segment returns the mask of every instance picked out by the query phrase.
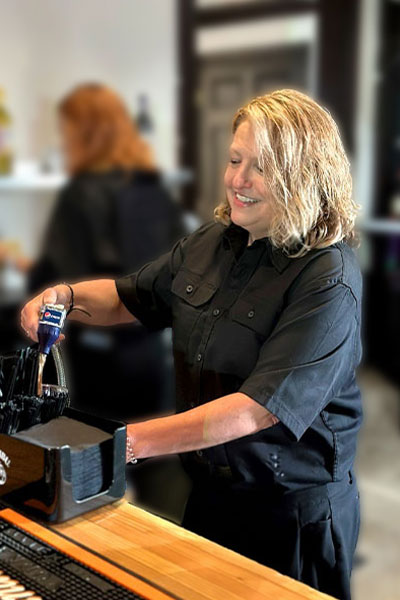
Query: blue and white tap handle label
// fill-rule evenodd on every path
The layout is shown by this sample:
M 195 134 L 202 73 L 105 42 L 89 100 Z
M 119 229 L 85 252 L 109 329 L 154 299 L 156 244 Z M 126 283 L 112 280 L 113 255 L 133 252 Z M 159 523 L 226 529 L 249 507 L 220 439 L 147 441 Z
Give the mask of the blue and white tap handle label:
M 62 330 L 65 321 L 66 315 L 66 311 L 63 305 L 45 304 L 47 305 L 42 306 L 40 311 L 39 324 L 45 324 L 57 327 Z

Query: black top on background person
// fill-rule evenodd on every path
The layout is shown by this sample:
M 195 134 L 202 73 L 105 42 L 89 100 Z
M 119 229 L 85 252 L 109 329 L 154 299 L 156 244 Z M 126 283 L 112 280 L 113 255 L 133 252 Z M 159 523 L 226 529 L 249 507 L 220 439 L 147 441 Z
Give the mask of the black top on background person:
M 359 498 L 352 468 L 361 413 L 355 370 L 360 360 L 360 274 L 351 246 L 355 238 L 354 227 L 357 207 L 352 199 L 349 166 L 336 125 L 328 113 L 307 96 L 293 90 L 280 90 L 252 100 L 236 114 L 225 179 L 226 197 L 215 210 L 216 224 L 208 224 L 176 244 L 172 251 L 117 282 L 108 280 L 77 283 L 74 287 L 75 300 L 92 313 L 92 321 L 104 325 L 138 319 L 154 331 L 172 325 L 179 414 L 127 425 L 127 459 L 180 453 L 194 485 L 185 510 L 183 526 L 343 600 L 350 599 L 350 576 L 359 527 Z M 35 339 L 39 306 L 46 299 L 68 302 L 71 293 L 62 283 L 31 300 L 21 312 L 22 328 Z M 91 320 L 77 315 L 84 323 Z
M 115 169 L 107 171 L 78 173 L 61 192 L 47 228 L 40 256 L 30 273 L 30 288 L 36 290 L 59 279 L 74 280 L 89 276 L 116 276 L 138 268 L 167 250 L 182 234 L 181 214 L 178 207 L 172 200 L 162 184 L 161 177 L 157 171 L 132 170 L 128 172 Z

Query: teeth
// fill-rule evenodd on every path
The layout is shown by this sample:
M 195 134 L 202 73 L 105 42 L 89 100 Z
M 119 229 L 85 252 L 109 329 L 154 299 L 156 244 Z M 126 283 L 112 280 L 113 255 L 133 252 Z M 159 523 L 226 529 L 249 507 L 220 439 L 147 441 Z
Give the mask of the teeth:
M 242 202 L 245 203 L 256 203 L 260 201 L 260 200 L 255 199 L 244 196 L 238 193 L 236 193 L 237 198 Z

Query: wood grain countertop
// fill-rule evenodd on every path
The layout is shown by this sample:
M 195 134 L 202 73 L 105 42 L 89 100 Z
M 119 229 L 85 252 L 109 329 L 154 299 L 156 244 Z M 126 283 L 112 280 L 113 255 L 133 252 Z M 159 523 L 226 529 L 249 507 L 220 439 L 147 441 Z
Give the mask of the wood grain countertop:
M 331 597 L 205 539 L 163 519 L 149 513 L 124 501 L 120 501 L 61 524 L 50 526 L 53 530 L 146 580 L 155 584 L 176 598 L 185 600 L 327 600 Z

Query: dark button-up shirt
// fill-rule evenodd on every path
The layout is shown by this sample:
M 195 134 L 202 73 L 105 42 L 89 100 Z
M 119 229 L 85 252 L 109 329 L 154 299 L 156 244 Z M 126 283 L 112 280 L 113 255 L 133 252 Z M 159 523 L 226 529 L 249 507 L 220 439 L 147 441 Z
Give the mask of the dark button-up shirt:
M 231 393 L 242 392 L 264 406 L 280 420 L 278 424 L 248 436 L 195 453 L 187 453 L 184 458 L 187 470 L 194 473 L 199 464 L 226 467 L 238 486 L 294 490 L 342 479 L 352 466 L 355 453 L 356 435 L 361 422 L 361 401 L 354 371 L 361 359 L 360 325 L 361 277 L 354 251 L 343 241 L 323 249 L 310 251 L 305 257 L 291 258 L 272 246 L 268 238 L 258 239 L 248 246 L 248 232 L 238 226 L 210 223 L 178 242 L 171 252 L 116 282 L 118 293 L 128 310 L 150 329 L 172 327 L 176 377 L 177 411 L 183 411 Z

